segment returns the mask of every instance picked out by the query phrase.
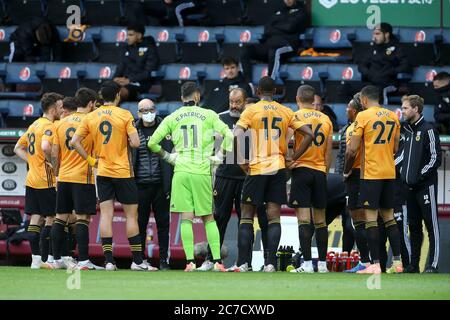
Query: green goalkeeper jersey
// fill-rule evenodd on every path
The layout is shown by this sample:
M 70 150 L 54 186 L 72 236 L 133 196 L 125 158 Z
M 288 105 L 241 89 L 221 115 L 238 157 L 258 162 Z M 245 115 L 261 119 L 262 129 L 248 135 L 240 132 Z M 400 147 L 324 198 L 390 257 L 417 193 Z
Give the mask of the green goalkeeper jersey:
M 186 106 L 180 108 L 165 118 L 151 137 L 148 143 L 149 149 L 153 152 L 159 152 L 161 148 L 158 142 L 170 135 L 178 155 L 175 165 L 174 172 L 186 172 L 196 174 L 211 175 L 211 165 L 209 157 L 213 155 L 215 133 L 219 133 L 224 139 L 222 143 L 222 148 L 227 151 L 231 151 L 233 144 L 233 134 L 225 123 L 221 121 L 217 113 L 211 110 L 202 108 L 197 106 Z M 170 152 L 173 150 L 165 150 Z

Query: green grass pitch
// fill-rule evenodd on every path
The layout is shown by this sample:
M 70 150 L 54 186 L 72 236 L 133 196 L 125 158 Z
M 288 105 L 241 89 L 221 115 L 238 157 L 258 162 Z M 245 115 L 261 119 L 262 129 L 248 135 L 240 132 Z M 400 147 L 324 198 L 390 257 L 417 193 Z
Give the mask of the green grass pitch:
M 335 273 L 325 274 L 291 274 L 284 272 L 270 274 L 257 272 L 245 273 L 218 273 L 206 272 L 185 273 L 181 271 L 153 272 L 134 272 L 127 270 L 120 270 L 115 272 L 97 271 L 84 271 L 70 274 L 63 270 L 34 270 L 24 267 L 0 267 L 0 299 L 135 299 L 166 299 L 170 300 L 187 299 L 215 300 L 266 299 L 450 299 L 450 274 L 413 274 L 383 275 L 378 279 L 365 275 Z M 69 290 L 67 284 L 74 289 Z

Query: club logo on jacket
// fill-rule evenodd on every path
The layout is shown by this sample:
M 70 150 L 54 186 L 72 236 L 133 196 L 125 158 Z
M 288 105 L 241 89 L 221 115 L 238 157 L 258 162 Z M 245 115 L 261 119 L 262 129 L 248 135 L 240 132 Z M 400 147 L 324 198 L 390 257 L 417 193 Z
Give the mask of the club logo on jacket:
M 417 131 L 416 136 L 415 140 L 416 138 L 416 141 L 420 141 L 421 131 Z
M 387 54 L 385 55 L 391 55 L 395 50 L 395 46 L 390 46 L 392 47 L 387 48 L 385 53 Z
M 429 197 L 428 195 L 424 195 L 424 204 L 430 204 Z

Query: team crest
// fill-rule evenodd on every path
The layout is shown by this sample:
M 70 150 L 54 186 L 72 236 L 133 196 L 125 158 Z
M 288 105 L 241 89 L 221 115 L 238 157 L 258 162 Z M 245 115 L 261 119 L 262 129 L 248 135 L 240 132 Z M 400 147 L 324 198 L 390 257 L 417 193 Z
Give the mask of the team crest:
M 116 35 L 116 42 L 125 42 L 127 38 L 127 34 L 126 30 L 122 29 L 123 30 L 118 31 Z
M 214 196 L 217 196 L 218 194 L 217 190 L 214 190 L 213 193 Z
M 19 76 L 20 80 L 25 81 L 27 81 L 29 79 L 31 75 L 31 71 L 29 67 L 25 67 L 20 71 Z
M 100 69 L 99 74 L 99 78 L 104 79 L 106 79 L 110 77 L 111 75 L 111 68 L 107 66 Z
M 52 136 L 52 131 L 50 130 L 46 130 L 45 133 L 45 135 L 50 136 Z
M 426 74 L 426 82 L 432 82 L 437 73 L 436 70 L 433 69 L 429 71 Z
M 59 74 L 59 78 L 62 79 L 70 78 L 71 74 L 71 69 L 69 67 L 65 67 L 61 69 Z
M 179 79 L 189 79 L 191 75 L 191 71 L 189 67 L 184 67 L 180 69 L 179 74 Z
M 198 38 L 198 42 L 208 42 L 209 40 L 210 35 L 208 30 L 203 30 L 203 31 L 199 33 Z
M 307 67 L 302 70 L 302 75 L 301 73 L 302 79 L 306 80 L 310 80 L 313 76 L 313 69 L 309 66 Z
M 332 43 L 336 43 L 340 41 L 341 37 L 341 33 L 339 29 L 337 29 L 333 31 L 330 34 L 330 38 L 329 38 Z
M 242 43 L 246 43 L 250 41 L 251 39 L 251 32 L 248 30 L 244 30 L 246 31 L 241 32 L 240 37 L 240 42 Z
M 417 131 L 416 137 L 416 141 L 420 141 L 421 131 Z
M 169 34 L 168 30 L 163 30 L 158 33 L 157 41 L 160 42 L 167 42 L 169 38 Z
M 415 38 L 415 42 L 424 42 L 426 39 L 426 35 L 425 31 L 421 30 L 417 32 L 416 31 Z
M 354 68 L 348 67 L 344 69 L 342 73 L 342 79 L 346 80 L 350 80 L 353 79 L 354 72 L 353 69 Z
M 32 104 L 28 104 L 23 107 L 23 115 L 26 116 L 32 116 L 34 112 L 34 106 Z
M 268 76 L 268 68 L 266 67 L 262 69 L 261 74 L 261 78 L 267 76 Z

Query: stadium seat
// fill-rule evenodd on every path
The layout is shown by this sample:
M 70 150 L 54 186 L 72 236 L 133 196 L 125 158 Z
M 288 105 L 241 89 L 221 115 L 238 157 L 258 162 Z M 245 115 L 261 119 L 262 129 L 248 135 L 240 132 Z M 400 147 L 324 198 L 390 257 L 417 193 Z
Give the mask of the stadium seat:
M 1 57 L 0 55 L 0 62 L 3 61 L 7 61 L 10 51 L 10 35 L 14 32 L 17 27 L 15 26 L 0 26 L 0 51 L 2 55 Z
M 409 62 L 412 66 L 431 65 L 435 62 L 437 49 L 436 45 L 436 41 L 441 34 L 441 29 L 434 28 L 424 28 L 420 29 L 416 28 L 400 28 L 399 35 L 400 45 L 408 57 Z
M 3 22 L 9 24 L 18 25 L 30 20 L 34 17 L 40 17 L 44 15 L 45 4 L 44 0 L 6 0 L 6 16 Z
M 160 64 L 165 64 L 174 63 L 179 61 L 179 49 L 178 44 L 176 40 L 176 34 L 182 33 L 184 29 L 177 27 L 173 28 L 161 27 L 147 27 L 145 31 L 145 35 L 151 35 L 155 39 L 156 45 L 160 60 Z
M 162 95 L 166 101 L 179 101 L 181 96 L 180 91 L 181 86 L 184 82 L 189 81 L 199 81 L 199 74 L 205 74 L 206 70 L 206 66 L 203 64 L 194 65 L 182 64 L 171 64 L 167 65 L 163 65 L 159 72 L 162 76 L 161 84 L 162 88 Z
M 85 67 L 79 67 L 78 73 L 80 80 L 80 87 L 87 87 L 97 91 L 99 90 L 101 85 L 104 81 L 111 80 L 115 73 L 116 69 L 116 65 L 112 64 L 92 63 L 86 64 L 84 63 L 80 65 Z
M 205 75 L 204 79 L 199 79 L 202 80 L 203 89 L 205 93 L 210 92 L 219 84 L 220 80 L 224 78 L 225 76 L 223 68 L 224 67 L 220 64 L 207 64 L 206 66 Z
M 439 60 L 440 64 L 445 65 L 450 65 L 450 29 L 445 27 L 442 31 L 442 41 L 439 45 Z
M 286 91 L 286 101 L 295 102 L 296 93 L 299 86 L 305 84 L 313 86 L 318 94 L 321 95 L 323 91 L 323 82 L 320 77 L 323 73 L 327 71 L 327 66 L 319 64 L 286 64 L 281 67 L 279 75 L 284 83 Z
M 81 12 L 81 17 L 84 17 L 85 13 L 83 11 L 84 8 L 83 4 L 83 0 L 46 0 L 47 4 L 46 8 L 45 15 L 54 25 L 66 25 L 68 18 L 70 14 L 67 13 L 67 7 L 74 5 L 79 7 Z
M 243 8 L 243 0 L 209 0 L 205 2 L 206 14 L 206 19 L 205 21 L 206 25 L 215 26 L 221 26 L 240 25 L 242 20 Z
M 332 101 L 336 103 L 348 103 L 355 93 L 359 91 L 363 86 L 361 75 L 356 65 L 338 64 L 329 64 L 327 68 L 325 84 L 325 89 L 323 93 L 327 101 Z
M 42 88 L 42 92 L 56 92 L 64 95 L 65 96 L 74 96 L 76 91 L 79 87 L 78 71 L 82 65 L 80 64 L 58 63 L 47 63 L 43 65 L 41 70 L 37 69 L 36 71 L 39 78 L 41 78 Z
M 323 50 L 337 52 L 343 49 L 351 49 L 351 44 L 347 37 L 348 34 L 353 34 L 356 29 L 345 27 L 340 28 L 320 27 L 316 27 L 314 28 L 308 28 L 303 36 L 302 34 L 300 39 L 304 40 L 304 46 L 306 47 L 313 48 L 318 51 Z M 343 62 L 350 61 L 351 57 L 343 55 L 335 57 L 320 56 L 316 57 L 307 56 L 290 58 L 289 61 L 296 62 Z
M 99 56 L 98 61 L 108 63 L 119 63 L 120 57 L 120 53 L 123 47 L 127 47 L 127 29 L 123 27 L 105 26 L 100 29 L 100 40 L 98 44 L 97 44 Z
M 264 31 L 263 27 L 228 27 L 224 29 L 224 41 L 222 45 L 222 57 L 230 57 L 240 60 L 240 51 L 243 46 L 247 44 L 258 44 L 261 37 Z
M 138 118 L 137 111 L 137 107 L 138 103 L 136 102 L 125 102 L 120 104 L 120 107 L 129 111 L 132 113 L 134 118 L 136 119 Z
M 32 100 L 0 100 L 0 109 L 8 109 L 8 117 L 15 117 L 19 118 L 28 117 L 38 117 L 41 115 L 40 102 Z
M 63 52 L 62 54 L 64 62 L 81 62 L 79 61 L 89 62 L 93 61 L 98 58 L 98 51 L 97 46 L 95 42 L 100 38 L 101 28 L 99 27 L 91 27 L 86 29 L 84 33 L 80 42 L 63 42 Z M 58 26 L 58 30 L 61 40 L 67 39 L 68 35 L 68 31 L 67 27 L 63 26 Z
M 0 98 L 11 98 L 32 99 L 38 97 L 41 93 L 37 91 L 40 89 L 40 79 L 37 77 L 36 72 L 37 69 L 42 69 L 42 64 L 14 63 L 10 63 L 6 64 L 0 64 L 0 78 L 2 79 L 2 83 L 6 85 L 16 85 L 16 92 L 0 92 Z
M 87 24 L 92 25 L 119 25 L 124 16 L 124 11 L 123 2 L 120 0 L 84 0 Z
M 409 94 L 417 94 L 424 98 L 425 104 L 434 104 L 438 102 L 436 93 L 434 91 L 432 83 L 434 76 L 441 71 L 445 71 L 450 72 L 450 67 L 445 68 L 439 67 L 432 67 L 422 66 L 414 69 L 411 81 L 408 84 Z
M 176 38 L 180 40 L 181 52 L 181 61 L 184 63 L 204 63 L 217 62 L 219 55 L 219 46 L 218 41 L 224 38 L 224 28 L 185 27 L 183 33 L 176 34 Z
M 295 112 L 298 111 L 298 105 L 296 103 L 290 102 L 286 102 L 281 104 L 285 105 L 284 106 L 288 107 Z
M 331 105 L 332 110 L 333 110 L 337 117 L 337 123 L 340 128 L 344 126 L 348 123 L 347 114 L 346 108 L 347 110 L 347 104 L 341 104 L 337 103 Z
M 260 79 L 265 76 L 268 76 L 268 65 L 262 64 L 255 64 L 257 65 L 253 65 L 252 76 L 252 82 L 255 87 L 257 86 Z
M 266 0 L 246 0 L 246 8 L 245 15 L 243 19 L 244 24 L 247 25 L 261 26 L 265 24 L 270 16 L 271 17 L 278 11 L 282 8 L 283 3 L 282 1 Z

